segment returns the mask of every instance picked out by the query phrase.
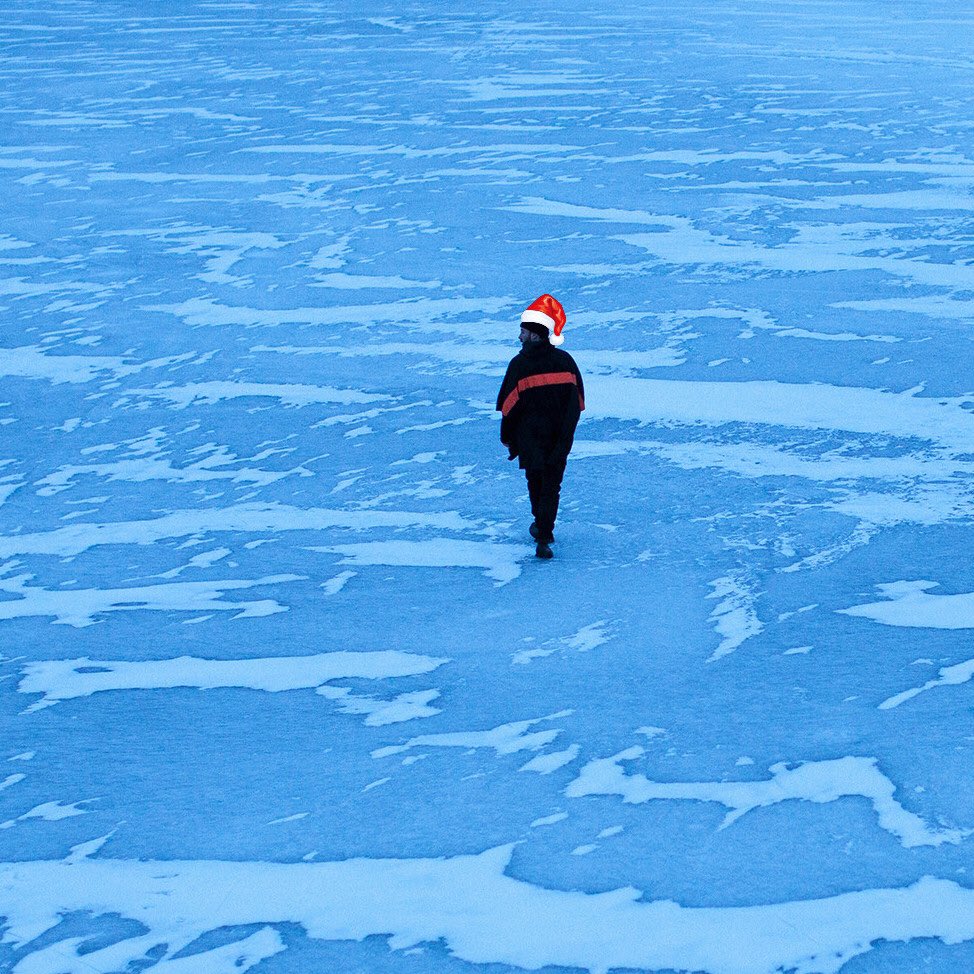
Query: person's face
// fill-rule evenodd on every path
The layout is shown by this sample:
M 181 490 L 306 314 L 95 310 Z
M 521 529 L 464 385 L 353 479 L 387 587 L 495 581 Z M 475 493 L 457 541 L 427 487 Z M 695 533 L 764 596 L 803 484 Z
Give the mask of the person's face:
M 535 340 L 535 334 L 524 327 L 522 325 L 520 329 L 519 340 L 523 346 Z

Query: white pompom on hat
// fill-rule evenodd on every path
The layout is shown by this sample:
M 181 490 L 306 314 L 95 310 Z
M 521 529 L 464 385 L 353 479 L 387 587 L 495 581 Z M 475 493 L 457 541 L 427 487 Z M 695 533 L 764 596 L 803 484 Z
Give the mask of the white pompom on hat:
M 566 322 L 566 315 L 563 307 L 559 301 L 551 295 L 546 293 L 537 298 L 521 315 L 521 324 L 542 325 L 547 329 L 550 343 L 557 346 L 563 344 L 564 340 L 562 332 Z

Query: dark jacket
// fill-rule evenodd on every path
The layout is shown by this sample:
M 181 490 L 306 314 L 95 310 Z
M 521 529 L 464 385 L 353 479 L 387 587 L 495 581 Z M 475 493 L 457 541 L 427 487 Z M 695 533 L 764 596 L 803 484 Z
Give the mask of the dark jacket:
M 522 469 L 532 469 L 564 462 L 568 457 L 581 411 L 585 409 L 582 377 L 575 362 L 569 354 L 544 340 L 536 343 L 527 343 L 510 362 L 499 393 L 496 407 L 502 414 L 500 439 L 509 449 L 511 460 L 516 456 Z

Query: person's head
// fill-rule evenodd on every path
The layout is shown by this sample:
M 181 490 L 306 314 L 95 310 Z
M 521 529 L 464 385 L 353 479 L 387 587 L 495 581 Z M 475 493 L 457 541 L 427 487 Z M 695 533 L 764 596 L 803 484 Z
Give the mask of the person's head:
M 521 344 L 527 344 L 533 340 L 542 341 L 557 346 L 565 342 L 562 332 L 566 322 L 565 310 L 559 301 L 549 294 L 543 294 L 533 302 L 521 315 Z M 525 338 L 525 333 L 532 337 Z

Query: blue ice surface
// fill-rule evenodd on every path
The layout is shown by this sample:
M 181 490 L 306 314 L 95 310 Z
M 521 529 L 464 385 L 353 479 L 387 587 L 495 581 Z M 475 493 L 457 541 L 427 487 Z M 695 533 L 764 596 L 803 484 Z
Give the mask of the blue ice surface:
M 121 859 L 275 861 L 450 857 L 517 842 L 508 874 L 543 888 L 594 893 L 629 886 L 685 906 L 727 907 L 814 899 L 860 889 L 905 887 L 928 874 L 966 884 L 971 841 L 911 846 L 881 827 L 867 796 L 773 802 L 721 830 L 725 806 L 687 799 L 625 804 L 620 795 L 565 796 L 584 764 L 642 746 L 625 771 L 661 782 L 765 782 L 773 765 L 873 757 L 901 805 L 933 829 L 972 829 L 970 684 L 936 687 L 893 709 L 879 704 L 970 657 L 970 627 L 892 626 L 837 611 L 885 600 L 876 585 L 929 580 L 931 596 L 970 592 L 972 452 L 967 450 L 973 301 L 970 7 L 863 3 L 505 4 L 255 2 L 138 4 L 80 1 L 6 8 L 1 28 L 0 171 L 4 215 L 0 245 L 0 650 L 0 779 L 25 774 L 0 793 L 0 861 L 62 860 L 74 845 L 111 834 L 97 856 Z M 333 682 L 373 701 L 435 688 L 436 716 L 377 726 L 310 688 L 272 693 L 243 687 L 118 689 L 24 712 L 41 698 L 17 691 L 29 665 L 45 661 L 241 660 L 383 649 L 450 660 L 424 675 Z M 524 480 L 499 447 L 493 401 L 526 303 L 548 290 L 568 309 L 567 344 L 589 382 L 550 564 L 533 559 Z M 413 953 L 391 950 L 384 936 L 324 943 L 293 927 L 260 971 L 358 970 L 447 974 L 514 967 L 463 962 L 440 942 Z M 217 607 L 140 608 L 120 596 L 74 618 L 3 611 L 29 591 L 127 590 L 182 582 L 213 582 Z M 435 553 L 444 539 L 523 546 L 506 585 L 482 567 L 364 564 L 335 548 L 373 542 L 418 542 Z M 972 969 L 974 946 L 934 938 L 878 943 L 843 966 L 843 972 Z M 19 553 L 20 537 L 160 518 L 203 511 L 202 528 L 169 536 Z M 886 391 L 891 416 L 912 398 L 943 406 L 957 434 L 812 408 L 829 387 Z M 704 420 L 728 386 L 766 382 L 806 387 L 815 419 L 802 423 L 789 411 Z M 385 758 L 372 753 L 423 736 L 486 730 L 527 719 L 559 734 L 539 751 L 423 745 Z M 355 526 L 221 528 L 221 511 L 244 504 L 354 513 Z M 73 914 L 41 941 L 0 946 L 0 966 L 13 966 L 60 937 L 129 937 L 131 919 Z M 469 527 L 377 526 L 379 512 L 457 513 Z M 641 421 L 598 391 L 619 376 L 652 416 Z M 672 381 L 694 383 L 702 417 L 667 413 Z M 287 387 L 183 396 L 164 391 L 217 381 Z M 577 756 L 548 775 L 518 770 L 531 758 L 577 746 Z M 756 476 L 742 468 L 759 452 L 811 467 Z M 46 802 L 87 802 L 63 819 L 19 818 Z M 669 348 L 670 361 L 656 366 L 636 354 Z M 262 599 L 281 611 L 240 615 Z M 883 472 L 879 460 L 904 460 L 903 473 Z M 868 494 L 872 519 L 849 512 Z M 351 393 L 337 403 L 307 387 Z

